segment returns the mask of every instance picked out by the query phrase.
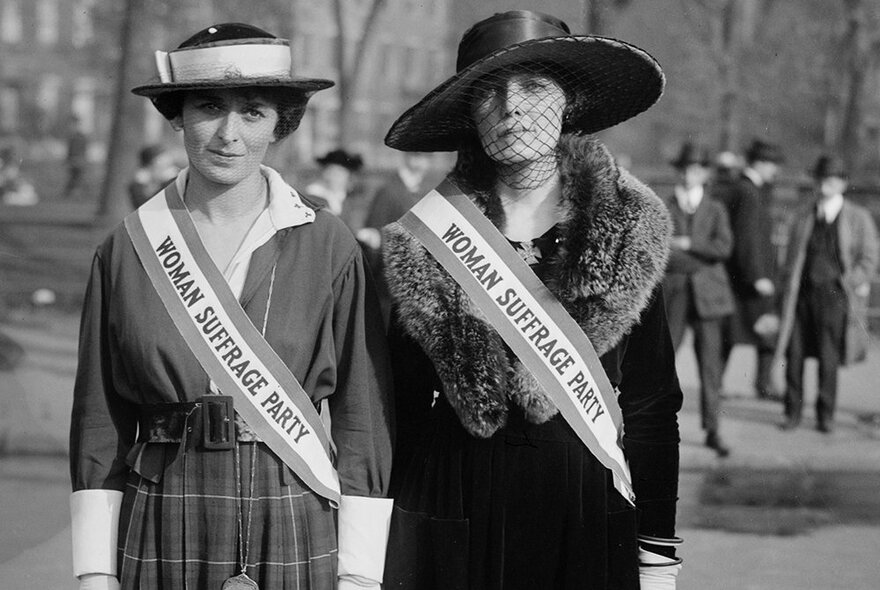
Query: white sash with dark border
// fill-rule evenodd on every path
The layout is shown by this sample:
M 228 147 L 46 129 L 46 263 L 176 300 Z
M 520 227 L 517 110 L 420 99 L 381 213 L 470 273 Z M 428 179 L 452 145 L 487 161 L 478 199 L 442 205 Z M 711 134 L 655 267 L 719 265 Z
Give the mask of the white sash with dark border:
M 201 242 L 189 213 L 173 183 L 125 219 L 124 224 L 144 268 L 176 327 L 210 378 L 216 383 L 223 394 L 233 396 L 235 409 L 263 441 L 315 492 L 338 506 L 340 495 L 338 475 L 331 461 L 329 441 L 320 417 L 311 400 L 291 372 L 251 322 Z
M 424 197 L 400 219 L 399 223 L 413 234 L 463 289 L 527 369 L 532 373 L 578 436 L 599 461 L 612 472 L 615 488 L 632 504 L 635 500 L 629 469 L 620 444 L 622 418 L 613 388 L 591 343 L 581 328 L 517 253 L 501 233 L 466 196 L 447 180 Z

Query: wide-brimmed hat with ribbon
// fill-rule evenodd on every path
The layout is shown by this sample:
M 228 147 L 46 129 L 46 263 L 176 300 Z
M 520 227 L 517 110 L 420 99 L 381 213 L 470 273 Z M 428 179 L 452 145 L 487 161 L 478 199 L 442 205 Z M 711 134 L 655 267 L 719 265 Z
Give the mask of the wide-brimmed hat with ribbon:
M 387 133 L 385 143 L 395 149 L 406 151 L 455 151 L 475 133 L 471 109 L 480 87 L 479 82 L 517 67 L 550 76 L 564 89 L 568 100 L 562 132 L 591 133 L 605 129 L 637 115 L 655 103 L 662 93 L 665 81 L 660 65 L 644 50 L 619 40 L 596 36 L 572 35 L 568 26 L 560 19 L 534 11 L 518 10 L 498 14 L 477 23 L 465 32 L 459 45 L 455 75 L 446 80 L 398 118 Z
M 242 23 L 224 23 L 213 25 L 198 32 L 169 52 L 155 51 L 158 80 L 131 89 L 134 94 L 154 98 L 169 92 L 214 88 L 231 88 L 254 87 L 279 88 L 307 94 L 333 86 L 334 82 L 324 79 L 296 76 L 292 74 L 292 59 L 289 42 L 254 26 Z

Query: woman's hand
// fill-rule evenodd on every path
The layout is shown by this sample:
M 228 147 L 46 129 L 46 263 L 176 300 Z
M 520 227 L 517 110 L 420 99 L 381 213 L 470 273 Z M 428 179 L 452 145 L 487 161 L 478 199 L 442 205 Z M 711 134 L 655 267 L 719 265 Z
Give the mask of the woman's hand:
M 754 282 L 754 288 L 757 293 L 763 296 L 772 296 L 775 292 L 775 288 L 772 281 L 768 278 L 761 278 Z
M 692 245 L 691 237 L 687 236 L 674 236 L 671 238 L 670 247 L 674 250 L 678 250 L 687 251 L 691 249 Z

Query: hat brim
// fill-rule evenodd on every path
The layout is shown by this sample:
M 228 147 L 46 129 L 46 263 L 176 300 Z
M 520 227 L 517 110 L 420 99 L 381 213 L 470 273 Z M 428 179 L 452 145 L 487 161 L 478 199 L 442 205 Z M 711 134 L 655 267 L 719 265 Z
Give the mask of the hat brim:
M 530 40 L 503 48 L 484 57 L 446 80 L 398 118 L 392 125 L 384 140 L 388 146 L 403 151 L 455 151 L 475 132 L 471 111 L 473 97 L 470 91 L 475 82 L 497 70 L 520 64 L 538 64 L 566 90 L 571 97 L 563 132 L 595 133 L 624 121 L 646 110 L 658 100 L 664 88 L 665 79 L 659 64 L 646 52 L 625 42 L 605 37 L 571 35 Z
M 276 88 L 309 93 L 333 87 L 335 83 L 331 80 L 312 78 L 272 78 L 232 78 L 220 80 L 211 80 L 147 84 L 133 88 L 131 92 L 137 95 L 152 98 L 171 92 L 193 90 L 215 89 L 256 88 Z

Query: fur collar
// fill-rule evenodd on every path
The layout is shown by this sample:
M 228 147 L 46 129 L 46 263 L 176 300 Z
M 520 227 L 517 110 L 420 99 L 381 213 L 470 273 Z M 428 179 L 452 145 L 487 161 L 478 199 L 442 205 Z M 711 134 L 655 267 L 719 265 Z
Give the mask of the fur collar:
M 594 139 L 567 137 L 560 144 L 560 163 L 563 186 L 559 252 L 550 262 L 549 287 L 588 336 L 600 356 L 618 344 L 638 320 L 663 274 L 667 259 L 670 224 L 668 213 L 662 201 L 647 187 L 616 165 L 608 150 Z M 385 229 L 384 250 L 386 276 L 401 328 L 419 343 L 432 361 L 444 386 L 445 394 L 466 429 L 476 436 L 489 437 L 506 423 L 509 402 L 522 407 L 528 420 L 541 424 L 558 412 L 537 382 L 517 359 L 510 360 L 505 344 L 461 289 L 409 232 L 395 222 Z M 470 195 L 497 227 L 504 227 L 503 212 L 492 194 L 475 192 Z

